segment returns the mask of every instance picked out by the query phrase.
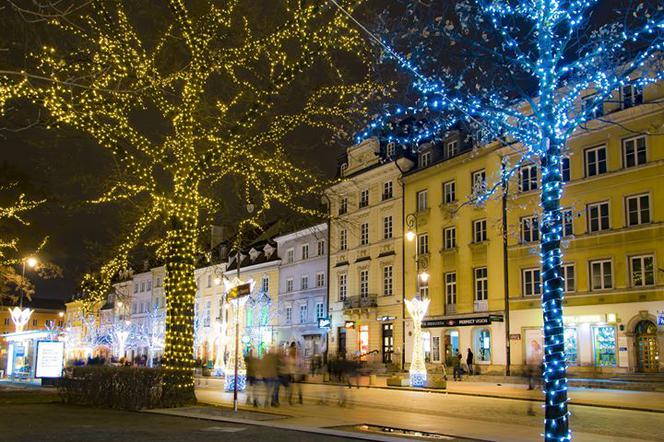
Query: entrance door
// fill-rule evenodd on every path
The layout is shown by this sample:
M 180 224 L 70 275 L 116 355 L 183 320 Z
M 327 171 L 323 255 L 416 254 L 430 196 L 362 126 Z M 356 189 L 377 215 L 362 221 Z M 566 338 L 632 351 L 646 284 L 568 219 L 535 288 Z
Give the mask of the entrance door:
M 346 331 L 345 327 L 339 327 L 338 330 L 338 356 L 341 358 L 345 359 L 346 355 Z
M 394 341 L 393 332 L 393 323 L 387 323 L 382 325 L 382 357 L 383 363 L 392 363 L 392 358 Z
M 647 320 L 643 320 L 637 324 L 635 330 L 637 354 L 637 368 L 639 372 L 658 372 L 658 359 L 657 328 L 653 322 Z

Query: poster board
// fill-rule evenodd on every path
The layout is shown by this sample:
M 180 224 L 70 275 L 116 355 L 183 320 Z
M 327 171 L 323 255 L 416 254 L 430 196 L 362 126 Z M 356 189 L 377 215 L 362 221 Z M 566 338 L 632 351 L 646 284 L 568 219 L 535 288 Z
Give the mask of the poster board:
M 58 378 L 62 376 L 62 372 L 64 365 L 64 342 L 58 341 L 38 341 L 36 351 L 37 353 L 35 369 L 35 378 Z

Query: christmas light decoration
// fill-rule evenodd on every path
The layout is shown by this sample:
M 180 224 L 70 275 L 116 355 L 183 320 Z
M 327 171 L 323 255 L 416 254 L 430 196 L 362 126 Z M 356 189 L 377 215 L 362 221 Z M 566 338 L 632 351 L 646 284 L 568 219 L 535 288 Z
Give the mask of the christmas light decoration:
M 453 3 L 435 0 L 431 2 L 403 2 L 409 12 L 396 19 L 403 24 L 405 17 L 413 17 L 413 21 L 398 29 L 379 29 L 376 35 L 359 24 L 380 47 L 384 57 L 412 78 L 412 91 L 417 97 L 415 104 L 387 106 L 357 137 L 357 141 L 376 135 L 387 141 L 412 147 L 415 152 L 423 142 L 442 140 L 461 123 L 472 130 L 473 144 L 499 146 L 519 158 L 495 183 L 474 194 L 475 202 L 481 204 L 525 163 L 539 163 L 541 170 L 541 197 L 540 248 L 543 286 L 545 423 L 544 440 L 568 442 L 571 438 L 568 422 L 566 364 L 564 349 L 562 253 L 562 216 L 559 205 L 563 190 L 561 163 L 569 136 L 595 120 L 605 104 L 618 103 L 618 108 L 641 104 L 644 88 L 664 78 L 661 52 L 664 47 L 664 11 L 644 3 L 613 12 L 624 14 L 622 19 L 593 28 L 589 20 L 595 7 L 604 2 L 597 0 L 573 1 L 519 1 L 489 2 L 465 0 Z M 445 65 L 446 57 L 453 53 L 463 60 L 463 65 Z
M 427 372 L 424 354 L 424 345 L 421 327 L 422 321 L 428 309 L 430 302 L 430 298 L 420 299 L 416 297 L 410 300 L 404 300 L 408 311 L 413 321 L 413 349 L 409 371 L 411 387 L 425 387 L 427 382 Z
M 33 310 L 29 308 L 22 309 L 17 306 L 12 309 L 8 309 L 10 313 L 11 318 L 15 326 L 15 332 L 19 332 L 23 331 L 24 327 L 28 322 L 33 312 Z
M 265 2 L 258 9 L 254 0 L 229 0 L 222 3 L 170 0 L 151 7 L 149 16 L 134 11 L 145 6 L 132 2 L 92 0 L 72 14 L 58 15 L 57 10 L 33 26 L 46 26 L 44 45 L 20 57 L 21 69 L 0 71 L 0 108 L 4 113 L 26 100 L 46 110 L 48 128 L 70 127 L 84 134 L 111 153 L 122 174 L 96 203 L 130 200 L 138 210 L 135 223 L 110 260 L 95 274 L 86 275 L 82 285 L 89 305 L 102 301 L 108 292 L 113 277 L 128 267 L 128 255 L 148 234 L 165 230 L 165 234 L 153 243 L 165 264 L 166 328 L 163 366 L 166 371 L 163 403 L 175 405 L 194 402 L 193 311 L 195 292 L 194 270 L 200 232 L 219 213 L 218 186 L 237 183 L 238 195 L 257 209 L 239 227 L 255 226 L 275 204 L 310 215 L 316 212 L 301 205 L 302 197 L 318 192 L 326 184 L 298 165 L 297 159 L 290 157 L 285 138 L 304 126 L 336 132 L 366 114 L 365 100 L 382 95 L 385 87 L 367 79 L 349 82 L 350 70 L 346 67 L 349 57 L 362 63 L 369 59 L 367 46 L 356 29 L 350 27 L 346 16 L 330 6 L 296 0 Z M 361 1 L 342 0 L 343 6 L 352 11 Z M 303 84 L 313 83 L 321 86 L 309 94 Z M 264 20 L 267 12 L 275 18 Z

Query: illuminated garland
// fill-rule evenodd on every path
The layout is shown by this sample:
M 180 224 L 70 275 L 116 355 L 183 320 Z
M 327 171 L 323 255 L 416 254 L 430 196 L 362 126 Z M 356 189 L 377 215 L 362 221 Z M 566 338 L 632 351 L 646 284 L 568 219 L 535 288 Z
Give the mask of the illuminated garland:
M 518 166 L 526 161 L 539 161 L 541 168 L 541 258 L 543 289 L 542 300 L 544 336 L 545 441 L 571 441 L 568 418 L 566 364 L 564 350 L 562 253 L 561 249 L 562 223 L 560 204 L 563 188 L 560 164 L 568 137 L 583 124 L 594 119 L 595 112 L 620 88 L 628 85 L 643 88 L 664 78 L 661 53 L 664 48 L 664 12 L 660 9 L 652 11 L 639 7 L 625 14 L 642 19 L 639 27 L 628 27 L 634 20 L 608 25 L 591 35 L 586 32 L 591 11 L 599 0 L 486 2 L 465 0 L 455 3 L 457 21 L 445 21 L 440 16 L 427 23 L 415 13 L 417 7 L 435 9 L 433 5 L 408 2 L 411 16 L 418 18 L 417 24 L 407 29 L 384 32 L 396 40 L 403 39 L 411 55 L 403 57 L 387 39 L 370 34 L 370 38 L 379 43 L 383 54 L 399 68 L 412 76 L 412 88 L 418 96 L 417 104 L 392 106 L 372 120 L 356 141 L 376 135 L 384 139 L 417 149 L 421 142 L 444 139 L 449 131 L 459 120 L 474 125 L 482 135 L 483 144 L 497 141 L 519 152 Z M 475 60 L 465 60 L 464 70 L 472 73 L 470 80 L 476 82 L 483 62 L 506 68 L 510 74 L 502 83 L 498 80 L 484 90 L 481 84 L 466 83 L 463 74 L 444 69 L 437 57 L 446 50 L 434 46 L 441 38 L 446 44 L 463 45 L 475 52 Z M 537 95 L 531 98 L 508 81 L 511 75 L 527 79 L 537 85 Z M 394 123 L 410 118 L 422 124 L 412 123 L 405 132 Z M 507 180 L 517 169 L 509 167 L 505 172 Z M 491 196 L 489 191 L 477 199 L 481 202 Z M 488 34 L 494 37 L 495 47 L 488 43 Z M 501 187 L 497 185 L 488 186 L 490 191 Z M 519 101 L 510 99 L 519 94 Z M 428 52 L 423 48 L 437 48 Z
M 108 295 L 113 278 L 128 266 L 128 256 L 149 231 L 166 230 L 165 238 L 153 243 L 165 263 L 167 310 L 164 363 L 168 378 L 164 390 L 167 405 L 193 401 L 193 309 L 195 292 L 194 269 L 200 233 L 221 207 L 212 186 L 234 179 L 240 183 L 243 200 L 258 207 L 251 217 L 241 221 L 240 228 L 258 224 L 262 216 L 277 203 L 305 214 L 314 212 L 300 205 L 301 197 L 318 191 L 325 185 L 290 156 L 284 139 L 302 125 L 330 130 L 353 123 L 367 113 L 366 100 L 383 96 L 385 87 L 366 79 L 356 83 L 344 82 L 346 70 L 336 62 L 340 55 L 368 60 L 367 46 L 357 30 L 348 25 L 347 17 L 331 7 L 298 0 L 273 1 L 276 23 L 271 30 L 242 13 L 258 14 L 253 0 L 229 0 L 220 9 L 211 2 L 206 8 L 191 8 L 185 0 L 169 0 L 167 10 L 155 11 L 154 15 L 165 22 L 154 26 L 157 35 L 147 40 L 131 14 L 129 3 L 97 0 L 65 17 L 54 15 L 47 23 L 58 33 L 52 42 L 30 54 L 31 70 L 1 73 L 0 78 L 0 107 L 5 113 L 14 103 L 26 100 L 46 110 L 52 128 L 68 126 L 84 133 L 112 154 L 124 176 L 94 203 L 128 200 L 141 203 L 137 221 L 112 258 L 95 274 L 87 275 L 83 282 L 86 303 L 90 308 Z M 304 96 L 297 80 L 315 68 L 331 72 L 335 80 Z M 169 131 L 158 136 L 135 121 L 136 115 L 152 112 Z M 285 113 L 280 107 L 289 92 L 299 92 L 297 106 Z M 363 0 L 343 0 L 344 7 L 352 11 Z

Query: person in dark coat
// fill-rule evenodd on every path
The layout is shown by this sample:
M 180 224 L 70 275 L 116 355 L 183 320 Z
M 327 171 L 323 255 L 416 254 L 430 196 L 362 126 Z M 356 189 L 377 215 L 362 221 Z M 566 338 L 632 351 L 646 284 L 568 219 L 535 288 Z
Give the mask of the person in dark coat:
M 467 351 L 466 363 L 468 367 L 468 373 L 469 375 L 473 375 L 473 371 L 474 355 L 471 350 L 472 349 L 468 348 Z
M 462 360 L 462 356 L 461 354 L 458 350 L 455 355 L 454 358 L 453 377 L 455 381 L 460 380 L 458 381 L 462 380 L 462 370 L 461 366 Z

